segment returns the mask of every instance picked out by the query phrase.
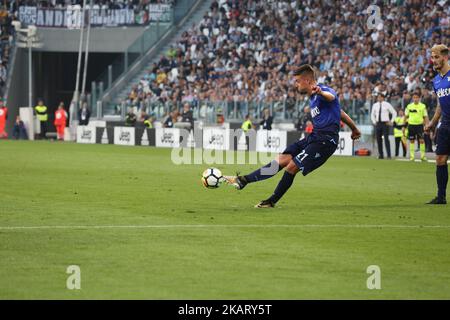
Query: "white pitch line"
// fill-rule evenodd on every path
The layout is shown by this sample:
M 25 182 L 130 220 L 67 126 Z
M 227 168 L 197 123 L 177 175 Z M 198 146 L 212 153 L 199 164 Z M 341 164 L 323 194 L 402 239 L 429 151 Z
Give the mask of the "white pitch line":
M 0 226 L 0 231 L 17 230 L 34 230 L 69 229 L 173 229 L 180 228 L 178 229 L 201 228 L 205 229 L 210 228 L 300 228 L 341 228 L 345 229 L 356 228 L 364 228 L 368 229 L 373 228 L 412 229 L 420 229 L 424 228 L 433 229 L 450 229 L 450 225 L 359 225 L 337 224 L 315 224 L 293 225 L 286 225 L 282 224 L 276 225 L 249 224 L 247 225 L 237 224 L 223 225 L 201 224 L 187 224 L 185 225 L 85 225 L 61 226 L 63 225 L 47 226 Z
M 397 158 L 394 160 L 398 161 L 407 162 L 412 162 L 411 160 L 404 158 Z M 432 163 L 436 163 L 436 160 L 434 159 L 429 159 L 425 162 Z M 415 159 L 414 162 L 420 163 L 423 161 L 419 159 Z M 450 165 L 450 160 L 446 163 L 449 163 Z

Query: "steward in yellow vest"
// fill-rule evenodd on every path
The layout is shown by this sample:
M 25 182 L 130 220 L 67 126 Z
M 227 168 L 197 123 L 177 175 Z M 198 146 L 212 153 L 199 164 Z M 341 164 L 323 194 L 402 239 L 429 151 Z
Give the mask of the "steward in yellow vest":
M 40 99 L 34 109 L 37 117 L 39 119 L 40 123 L 40 138 L 45 140 L 47 131 L 48 111 L 48 107 L 43 104 L 43 100 Z
M 244 122 L 242 123 L 241 128 L 244 132 L 246 132 L 254 127 L 253 126 L 253 125 L 251 121 L 251 116 L 247 114 Z
M 406 123 L 403 110 L 399 110 L 398 115 L 394 120 L 394 124 L 393 125 L 394 129 L 395 147 L 395 156 L 398 157 L 399 155 L 399 151 L 400 143 L 402 144 L 403 152 L 403 157 L 406 157 L 407 148 L 406 143 L 406 136 L 405 131 L 406 127 Z

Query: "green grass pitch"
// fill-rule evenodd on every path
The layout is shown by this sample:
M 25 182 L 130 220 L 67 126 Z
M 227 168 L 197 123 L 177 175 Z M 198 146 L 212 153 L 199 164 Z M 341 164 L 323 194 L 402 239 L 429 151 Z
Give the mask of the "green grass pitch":
M 124 147 L 109 145 L 80 145 L 69 143 L 0 141 L 0 299 L 347 299 L 450 299 L 450 206 L 429 207 L 423 204 L 435 195 L 435 170 L 433 164 L 356 158 L 333 157 L 322 167 L 306 177 L 297 176 L 293 186 L 275 209 L 256 210 L 253 205 L 270 195 L 281 176 L 248 187 L 241 192 L 224 185 L 216 190 L 204 189 L 199 176 L 208 165 L 173 165 L 170 159 L 171 150 L 146 147 Z M 69 290 L 66 286 L 68 265 L 78 265 L 81 269 L 81 290 Z M 381 290 L 368 290 L 366 283 L 369 275 L 366 270 L 369 265 L 378 265 L 381 271 Z M 236 169 L 247 173 L 257 165 L 214 165 L 227 174 L 233 174 Z M 47 225 L 51 228 L 16 228 Z

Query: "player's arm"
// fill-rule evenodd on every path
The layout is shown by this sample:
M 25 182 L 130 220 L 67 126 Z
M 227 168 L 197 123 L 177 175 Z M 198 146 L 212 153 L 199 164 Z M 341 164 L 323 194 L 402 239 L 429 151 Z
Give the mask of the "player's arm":
M 361 137 L 361 133 L 352 119 L 347 115 L 345 111 L 341 110 L 341 119 L 352 131 L 352 133 L 351 138 L 354 140 L 358 139 Z
M 425 116 L 424 117 L 424 124 L 427 125 L 428 125 L 430 121 L 428 115 L 427 115 Z
M 316 85 L 316 86 L 313 87 L 312 92 L 314 94 L 316 94 L 322 96 L 323 99 L 328 102 L 332 102 L 335 98 L 335 96 L 331 93 L 327 91 L 323 91 L 320 87 Z
M 425 132 L 429 133 L 431 129 L 433 129 L 437 124 L 441 116 L 441 108 L 438 100 L 438 104 L 436 110 L 436 111 L 432 119 L 425 127 Z

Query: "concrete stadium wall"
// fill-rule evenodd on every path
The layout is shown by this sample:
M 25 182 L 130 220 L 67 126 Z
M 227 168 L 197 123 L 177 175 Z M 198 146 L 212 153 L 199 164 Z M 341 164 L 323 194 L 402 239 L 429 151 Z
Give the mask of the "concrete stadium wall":
M 111 53 L 124 51 L 144 32 L 145 28 L 143 27 L 116 27 L 112 28 L 91 28 L 89 50 L 92 52 L 111 52 Z M 75 30 L 52 28 L 38 28 L 38 35 L 43 43 L 43 47 L 39 49 L 35 49 L 35 51 L 66 52 L 78 52 L 80 35 L 80 30 Z M 86 41 L 86 32 L 84 38 L 84 45 Z

